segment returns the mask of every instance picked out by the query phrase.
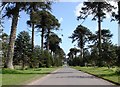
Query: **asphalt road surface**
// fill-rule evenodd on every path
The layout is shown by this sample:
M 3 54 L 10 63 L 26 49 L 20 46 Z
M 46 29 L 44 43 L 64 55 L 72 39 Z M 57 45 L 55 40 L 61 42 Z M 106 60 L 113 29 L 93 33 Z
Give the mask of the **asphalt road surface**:
M 102 79 L 96 77 L 80 71 L 67 67 L 62 67 L 64 68 L 61 68 L 50 74 L 44 77 L 30 83 L 27 85 L 115 85 L 111 83 Z

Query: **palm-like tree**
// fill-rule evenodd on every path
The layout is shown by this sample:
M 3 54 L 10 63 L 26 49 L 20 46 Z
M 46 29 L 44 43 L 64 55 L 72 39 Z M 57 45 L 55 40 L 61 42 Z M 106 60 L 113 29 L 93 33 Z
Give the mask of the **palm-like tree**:
M 32 51 L 33 53 L 34 45 L 34 37 L 35 25 L 37 23 L 37 19 L 38 19 L 37 13 L 36 13 L 32 10 L 31 14 L 30 15 L 30 20 L 27 21 L 27 23 L 31 28 L 32 26 Z
M 98 35 L 99 37 L 99 33 L 97 30 L 96 34 L 91 35 L 89 38 L 90 41 L 92 41 L 93 45 L 90 45 L 91 51 L 93 52 L 91 52 L 93 56 L 96 56 L 96 60 L 98 60 L 95 62 L 99 65 L 97 66 L 101 66 L 103 61 L 106 60 L 102 58 L 107 55 L 107 53 L 107 52 L 110 48 L 109 46 L 111 46 L 108 44 L 111 44 L 111 40 L 110 40 L 113 35 L 111 34 L 110 30 L 104 29 L 102 29 L 101 32 L 101 50 L 102 48 L 101 53 L 101 57 L 98 57 L 99 53 L 98 44 L 99 46 L 98 42 L 99 44 Z M 108 50 L 106 51 L 104 51 L 106 48 Z M 105 54 L 105 52 L 106 52 L 106 54 L 106 55 L 102 55 Z M 95 60 L 95 57 L 93 57 L 94 58 Z M 109 53 L 108 52 L 108 54 L 109 54 Z M 108 58 L 108 57 L 107 56 L 107 58 Z
M 113 35 L 113 34 L 111 34 L 110 30 L 107 29 L 103 29 L 101 30 L 101 39 L 103 44 L 104 42 L 110 42 L 110 40 Z M 92 43 L 94 43 L 94 45 L 93 46 L 95 46 L 96 45 L 97 48 L 99 44 L 99 39 L 98 38 L 99 37 L 99 32 L 98 31 L 96 31 L 96 34 L 93 34 L 89 38 L 90 41 L 92 41 Z M 92 46 L 92 45 L 91 46 Z
M 68 56 L 68 60 L 72 60 L 73 58 L 73 53 L 71 51 L 66 55 Z
M 101 22 L 102 22 L 105 17 L 106 19 L 106 15 L 105 11 L 108 12 L 112 12 L 113 9 L 115 9 L 115 7 L 106 2 L 104 1 L 106 0 L 102 0 L 105 2 L 86 2 L 82 3 L 84 4 L 84 7 L 81 8 L 80 15 L 78 18 L 78 21 L 80 19 L 84 19 L 84 20 L 91 14 L 95 16 L 91 19 L 94 20 L 98 20 L 98 26 L 99 38 L 98 36 L 99 40 L 99 53 L 100 55 L 101 47 Z
M 51 3 L 49 2 L 36 2 L 38 3 L 34 2 L 33 3 L 29 3 L 29 6 L 27 10 L 30 16 L 30 20 L 27 21 L 27 24 L 31 26 L 29 27 L 32 27 L 32 52 L 34 48 L 34 34 L 35 26 L 38 22 L 39 21 L 39 17 L 38 12 L 44 9 L 49 10 L 51 10 Z
M 54 33 L 51 33 L 49 37 L 49 49 L 52 50 L 50 51 L 55 53 L 57 49 L 61 48 L 60 47 L 59 45 L 61 42 L 62 41 L 61 38 L 57 37 L 59 36 Z M 47 47 L 48 38 L 47 40 L 46 38 L 46 44 L 45 42 L 46 46 Z
M 54 63 L 58 65 L 62 65 L 60 64 L 59 63 L 61 63 L 62 60 L 65 55 L 64 51 L 63 50 L 60 46 L 59 44 L 61 43 L 61 38 L 57 37 L 59 36 L 54 33 L 51 33 L 49 36 L 49 50 L 51 50 L 51 53 L 53 57 L 53 60 L 56 62 Z M 48 39 L 46 37 L 45 47 L 47 48 Z M 58 61 L 58 64 L 57 63 Z
M 11 3 L 13 2 L 6 3 L 8 2 L 3 2 L 2 5 L 5 9 L 5 13 L 3 17 L 7 16 L 8 18 L 12 18 L 12 22 L 11 29 L 10 38 L 9 42 L 8 49 L 7 57 L 5 65 L 6 68 L 14 69 L 12 62 L 13 62 L 14 47 L 14 46 L 16 35 L 17 26 L 18 22 L 19 12 L 23 10 L 24 10 L 25 6 L 25 3 L 17 2 L 18 3 L 15 2 Z
M 74 56 L 75 58 L 77 55 L 77 54 L 80 50 L 76 48 L 71 48 L 70 50 L 70 54 L 71 52 Z
M 47 23 L 46 19 L 47 15 L 48 15 L 46 10 L 41 10 L 43 11 L 39 11 L 40 21 L 39 19 L 39 24 L 37 24 L 36 28 L 38 28 L 38 31 L 41 32 L 41 50 L 43 50 L 43 45 L 44 41 L 43 43 L 44 39 L 44 35 L 47 30 L 46 27 L 46 21 Z
M 13 62 L 14 47 L 15 40 L 16 36 L 17 25 L 18 23 L 18 19 L 20 11 L 24 10 L 25 11 L 29 12 L 29 10 L 32 6 L 30 2 L 3 2 L 2 5 L 2 11 L 3 9 L 5 13 L 3 17 L 7 16 L 8 18 L 12 18 L 11 30 L 9 44 L 7 56 L 5 66 L 4 67 L 12 69 L 14 69 L 12 62 Z M 49 9 L 49 5 L 45 4 L 47 2 L 43 3 L 45 2 L 41 2 L 41 4 L 33 5 L 35 6 L 39 6 L 43 9 L 45 9 L 47 6 Z
M 49 38 L 51 31 L 51 30 L 56 29 L 57 31 L 60 26 L 60 22 L 59 24 L 58 18 L 57 20 L 56 17 L 50 13 L 49 12 L 48 20 L 49 20 L 47 24 L 48 24 L 47 33 L 46 37 L 47 35 L 47 50 L 49 50 L 49 46 L 50 42 L 49 43 Z
M 71 65 L 74 64 L 72 63 L 75 58 L 77 58 L 77 54 L 80 50 L 76 48 L 70 48 L 68 55 L 67 53 L 68 57 L 68 60 Z
M 55 16 L 52 15 L 49 11 L 43 10 L 41 12 L 40 10 L 38 14 L 40 18 L 39 22 L 36 27 L 37 27 L 40 32 L 41 30 L 41 48 L 43 51 L 43 44 L 44 34 L 47 33 L 46 38 L 48 39 L 47 42 L 47 48 L 49 51 L 49 36 L 52 29 L 57 29 L 61 26 L 60 25 L 58 21 L 55 17 Z
M 83 59 L 83 51 L 85 44 L 88 40 L 88 38 L 91 34 L 90 30 L 85 27 L 81 25 L 79 25 L 76 29 L 72 35 L 73 36 L 68 37 L 72 39 L 72 43 L 76 41 L 78 42 L 78 45 L 81 49 L 81 56 Z
M 69 56 L 69 60 L 72 60 L 74 57 L 74 53 L 75 55 L 74 50 L 72 47 L 69 51 L 69 53 L 67 55 Z

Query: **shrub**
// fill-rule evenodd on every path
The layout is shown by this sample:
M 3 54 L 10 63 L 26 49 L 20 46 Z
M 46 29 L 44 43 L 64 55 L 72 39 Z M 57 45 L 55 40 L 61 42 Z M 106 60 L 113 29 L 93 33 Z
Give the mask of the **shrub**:
M 115 72 L 115 73 L 120 75 L 120 68 L 117 68 Z

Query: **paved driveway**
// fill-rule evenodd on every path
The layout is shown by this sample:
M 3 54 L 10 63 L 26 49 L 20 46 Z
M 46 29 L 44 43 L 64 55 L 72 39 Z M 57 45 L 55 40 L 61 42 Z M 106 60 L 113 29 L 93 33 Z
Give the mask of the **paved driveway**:
M 33 82 L 28 84 L 29 85 L 115 85 L 111 83 L 102 79 L 96 77 L 85 73 L 68 67 L 64 67 L 62 68 L 61 68 L 54 72 L 44 77 Z

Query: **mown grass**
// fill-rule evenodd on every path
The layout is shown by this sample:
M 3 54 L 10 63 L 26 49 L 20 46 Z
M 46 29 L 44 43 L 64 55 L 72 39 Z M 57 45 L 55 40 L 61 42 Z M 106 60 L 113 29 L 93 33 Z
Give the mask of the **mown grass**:
M 72 67 L 75 69 L 79 70 L 90 73 L 91 74 L 97 75 L 97 76 L 111 81 L 116 83 L 120 84 L 120 73 L 116 73 L 116 68 L 113 68 L 109 69 L 106 67 L 82 67 L 76 66 L 78 67 Z
M 14 70 L 6 69 L 2 69 L 2 85 L 24 85 L 34 80 L 44 76 L 47 74 L 48 74 L 53 71 L 57 69 L 58 68 L 37 68 L 39 69 L 35 69 L 21 70 Z

